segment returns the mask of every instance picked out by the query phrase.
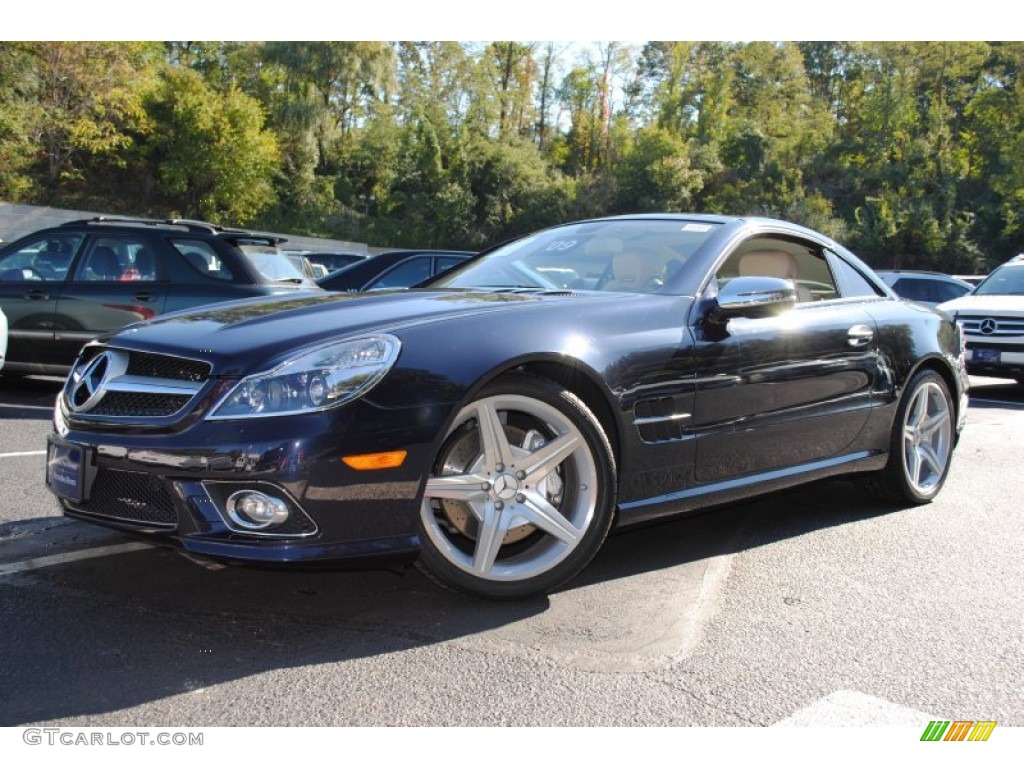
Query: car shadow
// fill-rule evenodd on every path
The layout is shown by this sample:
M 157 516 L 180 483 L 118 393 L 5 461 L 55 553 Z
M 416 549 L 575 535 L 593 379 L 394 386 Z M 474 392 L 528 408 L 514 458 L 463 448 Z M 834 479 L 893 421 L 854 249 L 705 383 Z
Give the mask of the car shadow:
M 1011 380 L 1000 379 L 971 376 L 970 397 L 970 407 L 983 409 L 1002 408 L 1018 410 L 1024 407 L 1024 387 Z
M 63 385 L 64 380 L 57 377 L 11 376 L 0 373 L 0 419 L 9 420 L 24 420 L 47 421 L 51 419 L 55 400 Z
M 582 575 L 553 595 L 519 602 L 491 602 L 441 590 L 415 569 L 363 572 L 341 571 L 301 572 L 230 567 L 201 567 L 172 551 L 160 548 L 64 564 L 0 579 L 0 596 L 6 621 L 0 623 L 1 726 L 101 715 L 275 670 L 324 665 L 391 654 L 453 641 L 476 646 L 494 631 L 513 633 L 539 620 L 575 631 L 592 594 L 612 603 L 637 600 L 638 579 L 657 582 L 708 559 L 739 552 L 820 529 L 886 514 L 895 509 L 875 503 L 848 481 L 828 481 L 715 512 L 614 534 Z M 183 725 L 179 715 L 168 715 L 168 725 Z

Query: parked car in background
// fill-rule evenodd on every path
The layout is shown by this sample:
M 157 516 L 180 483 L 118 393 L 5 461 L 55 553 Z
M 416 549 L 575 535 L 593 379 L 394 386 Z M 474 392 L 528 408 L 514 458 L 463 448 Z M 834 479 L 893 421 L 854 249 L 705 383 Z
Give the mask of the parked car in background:
M 277 248 L 283 238 L 244 230 L 227 229 L 201 221 L 100 218 L 70 222 L 31 234 L 0 248 L 0 301 L 7 315 L 10 328 L 6 372 L 56 374 L 66 373 L 84 343 L 104 333 L 167 312 L 226 300 L 320 290 L 314 281 Z
M 330 273 L 351 265 L 365 260 L 371 256 L 367 253 L 306 251 L 305 255 L 313 265 L 321 265 Z
M 294 259 L 303 259 L 309 266 L 303 270 L 312 275 L 314 280 L 324 277 L 334 271 L 367 258 L 369 254 L 346 254 L 320 253 L 315 251 L 302 249 L 304 250 L 285 250 L 284 252 Z
M 318 285 L 325 290 L 355 292 L 386 288 L 405 288 L 415 285 L 463 262 L 476 254 L 468 251 L 426 250 L 399 250 L 385 252 L 353 264 L 318 280 Z
M 302 273 L 306 279 L 314 282 L 319 278 L 325 276 L 326 273 L 320 265 L 314 265 L 302 251 L 281 250 L 281 252 L 289 258 L 298 271 Z
M 8 325 L 6 317 L 0 305 L 0 371 L 4 367 L 6 356 L 8 340 Z
M 1015 379 L 1024 385 L 1024 259 L 1015 258 L 995 269 L 969 295 L 938 305 L 940 309 L 954 316 L 966 335 L 967 345 L 967 369 L 972 374 Z
M 905 270 L 876 270 L 876 274 L 894 290 L 902 298 L 934 306 L 969 293 L 974 288 L 970 283 L 951 276 L 936 272 Z
M 85 347 L 56 404 L 46 480 L 69 516 L 144 535 L 200 555 L 236 562 L 382 565 L 413 561 L 446 586 L 491 598 L 516 598 L 555 590 L 587 565 L 612 529 L 699 510 L 831 476 L 847 476 L 882 498 L 901 505 L 930 503 L 943 488 L 966 412 L 967 388 L 959 330 L 948 314 L 897 299 L 862 262 L 833 240 L 802 227 L 770 219 L 653 213 L 558 226 L 500 246 L 410 290 L 260 299 L 154 319 Z M 570 271 L 590 288 L 561 286 Z
M 980 284 L 986 277 L 986 275 L 953 275 L 953 278 L 966 282 L 972 286 L 972 288 Z

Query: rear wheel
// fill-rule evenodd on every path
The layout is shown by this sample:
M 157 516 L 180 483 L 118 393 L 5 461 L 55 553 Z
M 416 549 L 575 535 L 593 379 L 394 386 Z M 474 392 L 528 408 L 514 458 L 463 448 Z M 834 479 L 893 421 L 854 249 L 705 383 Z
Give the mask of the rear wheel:
M 445 586 L 485 597 L 503 599 L 519 598 L 552 590 L 577 574 L 596 555 L 612 523 L 615 489 L 613 458 L 608 441 L 594 416 L 576 396 L 550 381 L 523 375 L 507 376 L 484 389 L 474 401 L 461 409 L 440 448 L 426 485 L 420 516 L 421 568 Z
M 952 400 L 945 382 L 939 374 L 929 369 L 914 374 L 897 409 L 892 431 L 889 460 L 886 468 L 872 477 L 872 489 L 878 497 L 891 502 L 928 503 L 939 493 L 949 471 L 954 443 L 954 420 Z

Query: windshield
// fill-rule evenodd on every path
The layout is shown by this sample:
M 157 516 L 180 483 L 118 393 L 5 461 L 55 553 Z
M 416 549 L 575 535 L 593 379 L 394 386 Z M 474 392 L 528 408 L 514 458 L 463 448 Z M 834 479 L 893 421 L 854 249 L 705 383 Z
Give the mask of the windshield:
M 656 291 L 676 274 L 700 245 L 704 243 L 719 225 L 714 223 L 678 220 L 627 220 L 588 222 L 548 230 L 501 247 L 481 259 L 446 274 L 431 286 L 465 288 L 558 290 L 562 289 L 637 292 L 646 293 Z
M 1001 294 L 1024 295 L 1024 264 L 1019 265 L 1005 265 L 996 269 L 980 284 L 974 290 L 974 295 L 996 295 Z
M 293 259 L 272 245 L 254 244 L 239 244 L 239 248 L 248 258 L 251 264 L 268 280 L 278 282 L 307 282 L 309 279 L 303 270 L 303 262 L 301 258 Z

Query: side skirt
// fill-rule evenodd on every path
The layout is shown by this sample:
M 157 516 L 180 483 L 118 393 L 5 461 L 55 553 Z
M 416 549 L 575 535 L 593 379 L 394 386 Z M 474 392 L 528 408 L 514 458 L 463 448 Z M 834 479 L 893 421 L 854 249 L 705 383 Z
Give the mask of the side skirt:
M 821 479 L 853 473 L 880 470 L 886 465 L 888 454 L 882 451 L 861 451 L 838 457 L 699 486 L 654 497 L 619 504 L 616 527 L 622 528 L 660 518 L 731 503 Z

